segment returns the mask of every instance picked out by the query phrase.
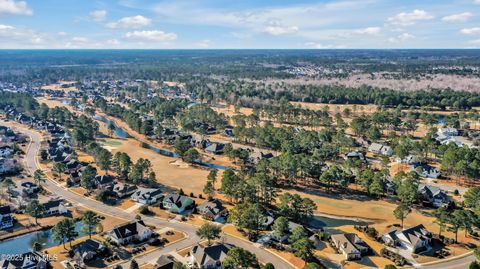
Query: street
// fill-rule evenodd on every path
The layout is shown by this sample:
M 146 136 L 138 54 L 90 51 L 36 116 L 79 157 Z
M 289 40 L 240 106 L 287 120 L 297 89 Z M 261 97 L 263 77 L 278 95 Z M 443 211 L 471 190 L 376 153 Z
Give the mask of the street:
M 134 259 L 140 264 L 149 262 L 153 262 L 162 254 L 166 254 L 173 251 L 189 247 L 199 242 L 200 238 L 196 234 L 197 226 L 181 222 L 165 220 L 153 217 L 143 216 L 142 219 L 148 224 L 156 226 L 157 228 L 168 227 L 184 232 L 187 236 L 187 238 L 163 248 Z M 136 214 L 126 212 L 122 209 L 107 205 L 95 200 L 74 193 L 59 185 L 54 181 L 50 179 L 44 183 L 44 187 L 54 194 L 68 201 L 74 205 L 80 205 L 98 213 L 124 219 L 130 221 L 135 219 Z M 276 255 L 264 249 L 259 248 L 249 242 L 224 234 L 222 234 L 224 241 L 243 248 L 255 254 L 260 262 L 271 262 L 276 268 L 283 269 L 289 269 L 294 267 Z M 26 169 L 32 174 L 36 170 L 40 168 L 37 162 L 36 157 L 40 149 L 41 136 L 37 132 L 24 128 L 15 127 L 17 130 L 31 137 L 31 143 L 26 153 L 25 160 Z M 12 126 L 10 123 L 2 122 L 3 125 Z

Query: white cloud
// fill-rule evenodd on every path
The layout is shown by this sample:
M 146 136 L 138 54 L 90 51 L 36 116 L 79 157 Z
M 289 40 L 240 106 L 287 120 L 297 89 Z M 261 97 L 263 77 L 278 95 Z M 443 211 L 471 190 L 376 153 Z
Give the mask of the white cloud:
M 455 14 L 443 17 L 442 20 L 442 21 L 447 22 L 464 22 L 466 21 L 474 15 L 470 12 L 465 12 L 463 13 Z
M 196 44 L 198 47 L 203 48 L 210 48 L 212 44 L 212 41 L 208 39 L 203 39 L 205 40 L 202 40 Z
M 95 21 L 102 21 L 106 18 L 107 14 L 107 11 L 105 10 L 95 10 L 89 13 L 91 19 Z
M 381 28 L 379 27 L 366 27 L 368 28 L 358 29 L 353 31 L 353 33 L 363 35 L 376 35 L 380 34 L 381 30 Z
M 403 33 L 399 35 L 398 36 L 389 38 L 388 41 L 391 43 L 402 43 L 404 42 L 415 38 L 415 36 L 411 34 L 407 33 Z
M 480 34 L 480 27 L 475 27 L 473 28 L 465 28 L 460 30 L 461 33 L 464 34 L 468 35 L 475 34 Z
M 480 46 L 480 39 L 476 39 L 478 40 L 472 40 L 468 42 L 469 44 L 477 46 Z
M 267 26 L 265 26 L 262 30 L 262 32 L 272 35 L 276 36 L 283 35 L 293 34 L 299 31 L 299 28 L 296 26 L 287 26 L 281 25 L 281 23 L 277 21 L 271 21 L 273 22 L 269 22 Z
M 174 33 L 167 33 L 163 31 L 156 30 L 153 30 L 149 31 L 139 31 L 127 32 L 125 35 L 126 38 L 133 39 L 142 40 L 153 41 L 164 42 L 173 41 L 177 39 L 177 35 Z
M 15 29 L 15 27 L 8 25 L 6 25 L 0 24 L 0 31 L 3 31 Z
M 327 45 L 315 42 L 308 42 L 304 44 L 307 48 L 316 49 L 335 49 L 346 48 L 346 46 L 342 45 Z
M 25 1 L 7 0 L 0 0 L 0 14 L 5 13 L 5 14 L 24 15 L 32 15 L 33 13 L 32 9 L 29 7 Z
M 473 3 L 479 5 L 480 5 L 480 0 L 474 0 Z
M 425 11 L 416 9 L 412 12 L 408 13 L 404 12 L 398 14 L 393 17 L 388 18 L 388 22 L 389 22 L 394 25 L 401 26 L 407 26 L 416 24 L 419 21 L 429 20 L 434 18 L 432 15 Z
M 145 17 L 140 15 L 129 17 L 124 17 L 119 20 L 115 22 L 111 22 L 107 24 L 107 27 L 112 28 L 139 28 L 150 25 L 151 23 L 151 19 Z

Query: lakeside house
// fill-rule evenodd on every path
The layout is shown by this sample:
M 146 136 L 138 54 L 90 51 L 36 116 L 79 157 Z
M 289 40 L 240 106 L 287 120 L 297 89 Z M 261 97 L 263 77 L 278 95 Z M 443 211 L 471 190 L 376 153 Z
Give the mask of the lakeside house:
M 64 201 L 60 199 L 54 199 L 56 200 L 51 200 L 43 204 L 45 210 L 44 213 L 44 217 L 58 215 L 62 215 L 68 213 L 68 210 L 64 203 Z
M 0 229 L 5 229 L 12 228 L 13 226 L 13 224 L 14 218 L 13 218 L 10 206 L 6 205 L 4 206 L 0 206 Z
M 163 196 L 162 190 L 160 189 L 149 189 L 141 188 L 143 189 L 139 189 L 133 193 L 131 197 L 133 201 L 144 204 L 146 204 L 146 205 L 155 203 L 160 200 Z
M 174 194 L 168 194 L 163 200 L 163 207 L 173 213 L 175 213 L 179 214 L 190 208 L 194 206 L 195 202 L 190 198 L 186 196 L 182 195 Z
M 71 247 L 74 253 L 74 257 L 73 258 L 76 262 L 78 264 L 82 264 L 86 262 L 90 261 L 96 258 L 99 254 L 103 253 L 106 249 L 104 245 L 99 241 L 94 239 L 88 239 Z
M 213 142 L 205 148 L 205 150 L 207 153 L 214 154 L 222 154 L 224 152 L 225 144 L 217 142 Z
M 222 263 L 227 256 L 228 251 L 235 246 L 228 244 L 219 244 L 205 247 L 201 245 L 197 244 L 191 249 L 189 259 L 192 265 L 196 266 L 197 268 L 210 269 L 222 269 L 223 267 Z
M 151 238 L 153 232 L 150 228 L 145 225 L 143 221 L 139 220 L 137 221 L 132 221 L 128 223 L 117 226 L 109 233 L 109 238 L 115 242 L 121 245 L 125 245 L 131 243 L 137 242 L 141 242 Z
M 338 251 L 344 255 L 347 260 L 352 260 L 361 259 L 362 255 L 367 254 L 369 250 L 368 245 L 354 233 L 344 233 L 340 234 L 336 234 L 330 236 L 333 244 L 338 250 Z
M 21 254 L 17 255 L 13 255 L 14 258 L 9 258 L 5 256 L 5 257 L 0 260 L 0 268 L 5 269 L 46 269 L 48 265 L 48 261 L 46 260 L 44 256 L 36 252 L 28 252 Z
M 213 199 L 215 200 L 205 202 L 197 207 L 197 212 L 201 215 L 206 219 L 214 221 L 223 223 L 228 213 L 227 209 L 224 207 L 220 200 L 216 199 Z
M 389 157 L 393 155 L 393 151 L 391 147 L 377 143 L 373 143 L 369 146 L 368 150 L 373 153 L 378 154 L 380 154 Z
M 431 247 L 432 234 L 421 224 L 407 229 L 402 229 L 395 227 L 386 233 L 381 237 L 385 244 L 394 247 L 399 247 L 404 248 L 414 253 L 418 253 L 422 251 L 427 250 Z

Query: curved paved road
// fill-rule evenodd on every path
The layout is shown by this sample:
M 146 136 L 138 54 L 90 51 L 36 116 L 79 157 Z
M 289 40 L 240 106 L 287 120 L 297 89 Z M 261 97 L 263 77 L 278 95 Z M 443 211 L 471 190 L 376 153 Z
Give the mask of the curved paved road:
M 166 247 L 140 257 L 135 259 L 141 264 L 156 260 L 161 254 L 165 254 L 173 251 L 191 246 L 200 241 L 200 239 L 196 234 L 197 227 L 193 225 L 172 220 L 166 220 L 153 217 L 143 216 L 143 220 L 148 224 L 160 227 L 169 227 L 179 231 L 183 231 L 188 236 L 184 240 L 177 242 Z M 106 205 L 90 198 L 79 195 L 69 191 L 52 180 L 47 180 L 43 185 L 53 193 L 76 205 L 80 205 L 91 210 L 99 213 L 129 220 L 133 220 L 137 214 L 125 212 L 124 210 L 111 206 Z M 262 262 L 271 262 L 277 269 L 290 269 L 294 267 L 276 255 L 249 242 L 224 234 L 223 237 L 226 243 L 227 242 L 243 248 L 257 255 L 258 259 Z M 25 159 L 26 168 L 32 175 L 34 171 L 39 168 L 36 157 L 40 149 L 41 136 L 36 132 L 26 128 L 15 126 L 17 130 L 31 137 L 31 143 L 26 154 Z M 10 124 L 2 121 L 2 124 L 13 126 Z

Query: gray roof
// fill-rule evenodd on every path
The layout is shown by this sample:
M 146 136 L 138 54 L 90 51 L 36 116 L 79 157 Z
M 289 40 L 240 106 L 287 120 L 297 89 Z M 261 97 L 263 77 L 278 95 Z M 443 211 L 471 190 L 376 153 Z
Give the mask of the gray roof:
M 191 252 L 197 263 L 202 267 L 219 267 L 227 255 L 228 251 L 235 246 L 228 244 L 219 244 L 217 245 L 204 247 L 200 245 L 197 245 L 192 248 Z

